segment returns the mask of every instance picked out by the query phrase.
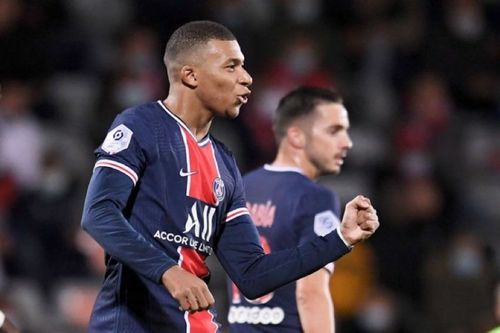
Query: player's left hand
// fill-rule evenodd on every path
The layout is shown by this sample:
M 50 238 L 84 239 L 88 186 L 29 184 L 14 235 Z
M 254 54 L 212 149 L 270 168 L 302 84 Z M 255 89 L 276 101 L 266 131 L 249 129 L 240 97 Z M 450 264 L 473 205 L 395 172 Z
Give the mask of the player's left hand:
M 377 213 L 375 209 L 368 198 L 359 195 L 348 203 L 347 203 L 343 218 L 340 227 L 340 231 L 345 240 L 351 245 L 353 245 L 370 237 L 378 228 L 380 224 L 379 222 Z

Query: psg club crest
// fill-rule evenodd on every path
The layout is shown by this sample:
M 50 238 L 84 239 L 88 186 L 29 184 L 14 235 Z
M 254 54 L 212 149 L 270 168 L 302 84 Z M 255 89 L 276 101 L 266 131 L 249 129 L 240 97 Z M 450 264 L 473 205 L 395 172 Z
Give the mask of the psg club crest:
M 220 177 L 216 177 L 213 182 L 213 192 L 218 203 L 224 199 L 225 195 L 225 186 L 223 181 Z

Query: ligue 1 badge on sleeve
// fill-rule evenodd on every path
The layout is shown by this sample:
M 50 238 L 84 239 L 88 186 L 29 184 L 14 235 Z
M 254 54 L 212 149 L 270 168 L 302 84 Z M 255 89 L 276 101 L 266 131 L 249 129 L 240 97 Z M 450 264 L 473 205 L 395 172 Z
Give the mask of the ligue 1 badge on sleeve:
M 220 177 L 216 177 L 213 182 L 213 191 L 214 195 L 217 200 L 217 203 L 221 202 L 224 199 L 225 195 L 225 186 L 223 181 Z
M 102 149 L 106 152 L 110 154 L 115 154 L 119 152 L 128 148 L 132 137 L 133 133 L 126 125 L 121 124 L 109 132 L 106 137 L 102 145 Z

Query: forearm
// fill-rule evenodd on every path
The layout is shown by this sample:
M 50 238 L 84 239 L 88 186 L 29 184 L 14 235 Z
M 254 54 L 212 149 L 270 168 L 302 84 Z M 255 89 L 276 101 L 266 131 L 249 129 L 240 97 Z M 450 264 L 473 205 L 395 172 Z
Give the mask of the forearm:
M 349 252 L 349 248 L 343 242 L 335 231 L 323 237 L 318 237 L 314 240 L 298 247 L 265 255 L 260 245 L 257 233 L 254 226 L 242 220 L 225 226 L 224 235 L 219 244 L 216 253 L 221 263 L 231 278 L 246 297 L 253 299 L 263 295 L 283 285 L 316 271 L 330 262 L 334 261 Z
M 298 310 L 302 328 L 304 333 L 334 333 L 335 329 L 333 302 L 330 295 L 328 282 L 330 275 L 326 270 L 323 269 L 297 281 L 296 296 Z
M 299 314 L 302 327 L 304 333 L 335 333 L 334 324 L 333 305 L 331 299 L 322 295 L 310 295 L 309 299 L 303 299 L 298 305 Z

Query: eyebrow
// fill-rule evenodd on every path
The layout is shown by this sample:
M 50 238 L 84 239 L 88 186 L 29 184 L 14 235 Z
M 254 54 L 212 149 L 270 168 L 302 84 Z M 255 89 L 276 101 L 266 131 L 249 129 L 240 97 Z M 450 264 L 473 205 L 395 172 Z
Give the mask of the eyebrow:
M 239 64 L 243 65 L 244 63 L 244 59 L 236 58 L 230 58 L 223 63 L 225 64 L 234 63 L 239 65 Z
M 341 124 L 337 124 L 329 126 L 328 125 L 327 129 L 342 130 L 347 129 L 345 130 L 349 129 L 349 126 L 339 125 Z

